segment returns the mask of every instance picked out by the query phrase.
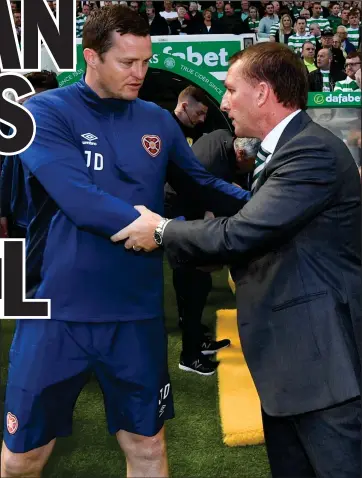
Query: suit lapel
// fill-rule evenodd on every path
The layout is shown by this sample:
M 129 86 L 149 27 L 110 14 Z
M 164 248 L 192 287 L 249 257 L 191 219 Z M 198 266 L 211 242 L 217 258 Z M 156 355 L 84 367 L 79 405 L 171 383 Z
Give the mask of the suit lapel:
M 304 111 L 302 111 L 294 117 L 287 126 L 284 130 L 278 142 L 270 162 L 274 161 L 274 159 L 280 149 L 302 131 L 311 120 L 310 116 Z M 264 168 L 253 191 L 253 195 L 257 192 L 267 179 L 268 175 L 268 164 Z

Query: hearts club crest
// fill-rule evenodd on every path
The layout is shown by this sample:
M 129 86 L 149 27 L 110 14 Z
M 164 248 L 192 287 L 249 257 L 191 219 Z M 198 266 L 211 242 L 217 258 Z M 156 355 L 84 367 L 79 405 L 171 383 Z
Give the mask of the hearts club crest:
M 18 427 L 18 420 L 16 416 L 9 412 L 7 414 L 7 429 L 9 433 L 13 435 L 17 431 Z
M 145 150 L 153 157 L 155 157 L 160 153 L 161 149 L 161 140 L 158 136 L 154 135 L 144 135 L 142 138 L 142 144 Z

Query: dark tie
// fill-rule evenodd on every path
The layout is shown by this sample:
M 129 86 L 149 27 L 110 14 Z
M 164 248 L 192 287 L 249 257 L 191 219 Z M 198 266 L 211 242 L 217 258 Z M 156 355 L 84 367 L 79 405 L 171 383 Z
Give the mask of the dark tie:
M 258 179 L 262 172 L 265 166 L 267 157 L 268 157 L 270 153 L 266 151 L 260 146 L 256 157 L 254 173 L 253 174 L 252 182 L 251 191 L 253 191 L 257 183 Z

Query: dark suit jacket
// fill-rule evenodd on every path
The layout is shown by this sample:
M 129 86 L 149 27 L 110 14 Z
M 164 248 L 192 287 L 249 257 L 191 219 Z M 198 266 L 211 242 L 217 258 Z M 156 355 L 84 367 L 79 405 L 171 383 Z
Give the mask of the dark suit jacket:
M 323 92 L 323 79 L 322 74 L 319 69 L 313 71 L 308 74 L 309 87 L 309 91 L 314 92 Z M 329 83 L 330 87 L 330 91 L 333 91 L 337 81 L 341 81 L 345 80 L 347 76 L 344 72 L 340 71 L 333 71 L 331 68 L 330 73 L 330 81 Z
M 216 21 L 212 21 L 211 28 L 210 27 L 209 31 L 204 23 L 200 23 L 194 24 L 192 25 L 190 33 L 193 34 L 220 34 L 224 33 L 220 25 L 220 22 Z
M 150 26 L 150 34 L 151 36 L 162 35 L 168 35 L 169 33 L 169 28 L 166 20 L 158 14 L 156 13 L 155 17 Z M 147 16 L 145 14 L 144 17 L 147 22 L 148 22 Z
M 182 26 L 180 22 L 177 18 L 176 20 L 173 20 L 170 24 L 171 35 L 179 35 L 180 33 L 184 33 L 188 34 L 192 33 L 192 22 L 189 22 L 191 21 L 185 19 Z
M 303 111 L 292 120 L 282 134 L 272 158 L 263 170 L 250 201 L 234 217 L 190 222 L 173 221 L 166 226 L 164 236 L 164 247 L 171 261 L 193 266 L 216 264 L 231 264 L 233 278 L 236 284 L 239 334 L 245 356 L 259 394 L 263 408 L 270 415 L 285 416 L 298 414 L 335 405 L 360 394 L 361 294 L 361 196 L 360 181 L 356 165 L 346 145 L 332 133 L 313 122 Z

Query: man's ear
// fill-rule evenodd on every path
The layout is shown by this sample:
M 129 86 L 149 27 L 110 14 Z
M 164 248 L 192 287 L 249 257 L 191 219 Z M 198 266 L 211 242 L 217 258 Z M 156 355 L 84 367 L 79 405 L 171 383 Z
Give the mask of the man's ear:
M 84 58 L 86 63 L 89 68 L 95 68 L 97 65 L 99 61 L 99 57 L 96 51 L 92 49 L 88 48 L 86 48 L 83 52 Z
M 265 82 L 262 82 L 257 85 L 256 89 L 257 97 L 257 104 L 259 107 L 264 106 L 264 105 L 268 99 L 271 92 L 271 89 L 269 84 Z
M 237 163 L 241 163 L 244 159 L 244 151 L 239 149 L 236 149 L 235 152 Z

